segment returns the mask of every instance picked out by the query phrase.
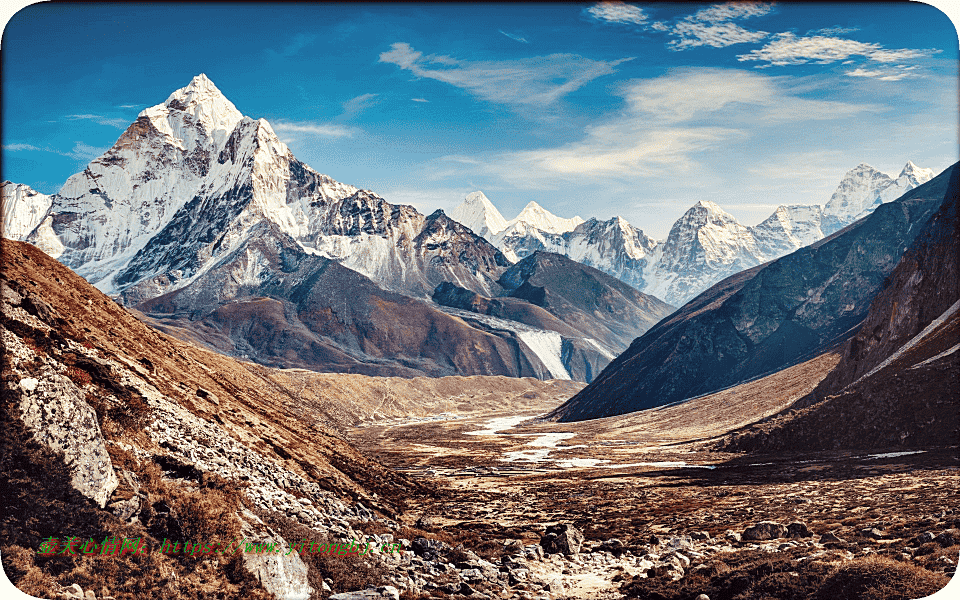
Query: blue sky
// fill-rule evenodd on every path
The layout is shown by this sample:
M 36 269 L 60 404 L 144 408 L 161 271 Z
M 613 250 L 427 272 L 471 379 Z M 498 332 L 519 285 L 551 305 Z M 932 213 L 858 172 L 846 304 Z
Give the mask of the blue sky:
M 2 177 L 51 193 L 111 145 L 142 109 L 160 103 L 199 72 L 205 73 L 244 115 L 266 118 L 299 159 L 335 179 L 377 192 L 391 202 L 413 204 L 423 212 L 454 208 L 470 190 L 483 190 L 509 219 L 532 199 L 559 215 L 606 218 L 619 214 L 650 235 L 664 238 L 674 220 L 699 199 L 715 201 L 750 226 L 784 203 L 824 204 L 845 172 L 863 161 L 895 176 L 907 160 L 940 171 L 958 160 L 957 34 L 949 18 L 932 6 L 908 2 L 875 4 L 811 3 L 690 4 L 686 3 L 343 5 L 34 4 L 7 22 L 2 41 Z

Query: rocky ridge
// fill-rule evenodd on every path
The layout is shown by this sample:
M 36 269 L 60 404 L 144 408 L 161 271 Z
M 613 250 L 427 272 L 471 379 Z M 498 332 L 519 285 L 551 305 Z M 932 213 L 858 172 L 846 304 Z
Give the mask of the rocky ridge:
M 499 212 L 481 192 L 471 193 L 453 213 L 503 252 L 506 257 L 515 262 L 537 251 L 546 251 L 561 254 L 610 274 L 646 293 L 679 307 L 715 283 L 742 270 L 773 260 L 815 242 L 868 215 L 881 204 L 890 202 L 934 177 L 934 171 L 920 168 L 908 161 L 896 180 L 863 163 L 847 173 L 826 205 L 803 205 L 781 206 L 767 219 L 753 227 L 744 226 L 715 203 L 705 200 L 691 207 L 673 226 L 666 240 L 654 240 L 618 216 L 604 222 L 592 219 L 574 226 L 570 219 L 564 227 L 537 226 L 546 219 L 515 219 L 510 227 Z

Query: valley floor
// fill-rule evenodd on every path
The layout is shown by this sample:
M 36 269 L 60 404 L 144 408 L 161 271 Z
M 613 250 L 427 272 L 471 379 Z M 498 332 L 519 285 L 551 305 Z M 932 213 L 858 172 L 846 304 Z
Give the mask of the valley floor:
M 960 468 L 956 448 L 903 451 L 839 452 L 768 456 L 746 456 L 713 451 L 713 442 L 728 431 L 786 407 L 837 361 L 827 354 L 766 379 L 670 407 L 601 420 L 569 424 L 535 422 L 561 401 L 553 396 L 515 406 L 508 402 L 499 409 L 446 414 L 436 420 L 394 421 L 350 429 L 350 438 L 386 465 L 438 487 L 440 494 L 413 502 L 402 520 L 428 531 L 466 541 L 496 562 L 509 540 L 520 539 L 525 546 L 536 544 L 548 524 L 569 523 L 584 533 L 586 541 L 579 556 L 528 560 L 529 580 L 513 587 L 514 597 L 587 598 L 693 598 L 704 592 L 711 598 L 809 598 L 828 577 L 866 577 L 847 569 L 888 570 L 885 576 L 904 581 L 903 598 L 919 597 L 941 588 L 955 571 L 959 547 Z M 801 523 L 768 539 L 748 540 L 750 528 L 762 522 Z

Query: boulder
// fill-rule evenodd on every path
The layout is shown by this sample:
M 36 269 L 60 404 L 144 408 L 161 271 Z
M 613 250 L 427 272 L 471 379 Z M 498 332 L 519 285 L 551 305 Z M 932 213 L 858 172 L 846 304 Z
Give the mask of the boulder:
M 813 533 L 808 528 L 806 524 L 802 522 L 797 521 L 790 523 L 787 527 L 787 537 L 794 538 L 801 538 L 812 537 Z
M 280 553 L 243 553 L 244 567 L 256 577 L 264 588 L 279 600 L 308 600 L 315 590 L 308 584 L 307 568 L 297 552 L 286 552 L 290 548 L 285 548 Z M 260 542 L 272 542 L 280 546 L 284 545 L 283 539 L 252 513 L 244 509 L 242 516 L 241 532 L 244 539 Z M 380 598 L 384 596 L 379 595 L 371 597 Z
M 582 533 L 572 526 L 567 524 L 555 524 L 547 527 L 545 534 L 541 537 L 540 544 L 545 553 L 571 555 L 578 555 L 584 541 L 584 537 Z
M 786 536 L 787 532 L 787 527 L 779 523 L 768 521 L 762 521 L 744 530 L 742 537 L 743 540 L 768 540 L 782 538 Z
M 85 496 L 93 500 L 100 508 L 104 508 L 108 500 L 119 484 L 94 410 L 84 399 L 84 392 L 67 377 L 49 370 L 35 383 L 20 381 L 20 416 L 26 428 L 39 443 L 56 452 L 62 452 L 66 463 L 71 473 L 71 485 Z

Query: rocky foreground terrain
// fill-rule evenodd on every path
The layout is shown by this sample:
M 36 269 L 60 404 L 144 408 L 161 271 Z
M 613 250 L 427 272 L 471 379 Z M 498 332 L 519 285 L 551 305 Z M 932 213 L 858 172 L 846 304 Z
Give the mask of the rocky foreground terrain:
M 6 574 L 23 591 L 46 598 L 337 598 L 698 598 L 835 598 L 853 589 L 854 597 L 916 598 L 943 588 L 955 571 L 960 545 L 956 508 L 960 490 L 956 447 L 745 456 L 717 450 L 729 432 L 779 413 L 812 391 L 842 357 L 828 353 L 767 377 L 678 405 L 578 424 L 541 422 L 542 417 L 580 389 L 583 383 L 490 377 L 390 378 L 273 369 L 212 353 L 155 331 L 31 245 L 2 241 L 3 451 L 0 455 L 0 549 Z M 44 541 L 73 538 L 103 544 L 108 538 L 142 539 L 148 551 L 119 557 L 37 553 Z M 219 552 L 196 556 L 160 552 L 166 539 L 229 544 L 232 539 L 278 544 L 279 553 Z M 304 553 L 292 548 L 304 540 L 326 543 L 372 542 L 365 556 Z M 401 551 L 382 550 L 397 542 Z

